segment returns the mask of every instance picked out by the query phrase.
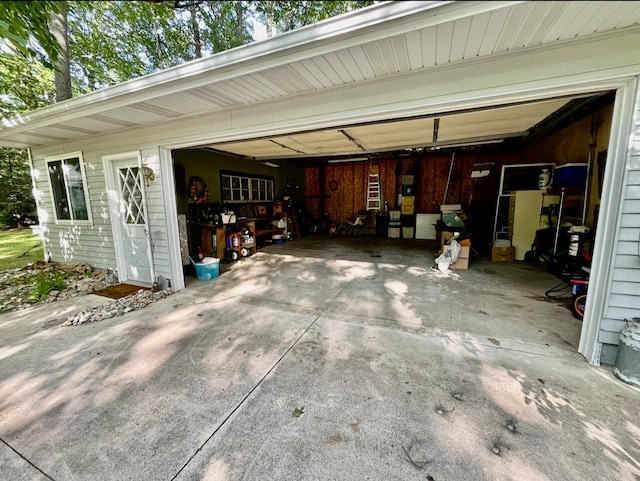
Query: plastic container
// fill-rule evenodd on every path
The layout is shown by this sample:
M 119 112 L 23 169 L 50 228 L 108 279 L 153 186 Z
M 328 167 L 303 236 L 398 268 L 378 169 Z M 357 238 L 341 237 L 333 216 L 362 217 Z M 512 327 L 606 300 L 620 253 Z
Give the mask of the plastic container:
M 560 188 L 564 187 L 568 188 L 575 187 L 583 187 L 586 185 L 587 173 L 587 164 L 565 164 L 554 169 L 552 184 L 552 188 Z
M 206 257 L 202 263 L 191 262 L 196 270 L 197 279 L 200 281 L 205 281 L 213 279 L 219 277 L 219 259 L 215 258 L 210 258 Z
M 388 237 L 391 238 L 400 238 L 400 227 L 389 227 L 388 230 Z
M 405 239 L 413 239 L 414 235 L 414 227 L 402 227 L 402 237 Z
M 287 239 L 283 235 L 279 234 L 275 234 L 277 235 L 272 235 L 272 242 L 275 244 L 281 244 L 285 243 Z

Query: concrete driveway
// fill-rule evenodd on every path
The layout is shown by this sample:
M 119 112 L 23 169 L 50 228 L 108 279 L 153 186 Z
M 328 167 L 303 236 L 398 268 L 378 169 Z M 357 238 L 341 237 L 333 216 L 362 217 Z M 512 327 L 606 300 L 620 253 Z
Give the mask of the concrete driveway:
M 607 367 L 593 368 L 576 351 L 580 325 L 563 306 L 544 300 L 544 292 L 558 281 L 541 270 L 519 263 L 510 265 L 476 261 L 470 269 L 446 276 L 433 269 L 433 251 L 419 242 L 323 239 L 311 238 L 267 248 L 210 282 L 190 281 L 188 288 L 142 310 L 114 319 L 73 327 L 58 327 L 72 310 L 109 300 L 92 296 L 0 316 L 0 478 L 10 480 L 484 480 L 636 480 L 640 478 L 640 390 L 618 380 Z

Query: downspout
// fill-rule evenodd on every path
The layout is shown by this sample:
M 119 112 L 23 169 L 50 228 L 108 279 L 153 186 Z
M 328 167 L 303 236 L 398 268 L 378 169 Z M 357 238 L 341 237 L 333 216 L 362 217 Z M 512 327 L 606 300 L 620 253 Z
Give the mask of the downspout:
M 36 197 L 37 186 L 35 177 L 34 172 L 35 171 L 33 162 L 32 153 L 30 147 L 26 148 L 30 171 L 30 175 L 32 184 L 32 196 L 36 204 L 36 213 L 38 218 L 39 232 L 39 236 L 44 247 L 43 252 L 44 261 L 49 263 L 50 254 L 46 247 L 44 232 L 44 228 L 40 220 L 39 210 L 38 205 L 39 201 Z

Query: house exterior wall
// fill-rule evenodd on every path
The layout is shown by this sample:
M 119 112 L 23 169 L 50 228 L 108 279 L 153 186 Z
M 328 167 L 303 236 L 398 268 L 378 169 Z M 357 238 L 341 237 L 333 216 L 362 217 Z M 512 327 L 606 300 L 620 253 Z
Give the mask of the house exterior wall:
M 95 142 L 78 142 L 48 147 L 43 149 L 32 149 L 32 160 L 36 178 L 36 197 L 40 221 L 43 226 L 46 254 L 54 261 L 70 263 L 87 263 L 99 269 L 117 270 L 116 256 L 114 247 L 112 226 L 109 211 L 109 204 L 102 156 L 140 151 L 143 163 L 155 171 L 156 179 L 147 190 L 147 202 L 149 229 L 153 246 L 153 256 L 156 274 L 170 278 L 166 231 L 164 219 L 164 198 L 161 187 L 161 176 L 157 145 L 140 143 L 134 138 L 127 139 L 120 136 Z M 45 157 L 54 156 L 77 151 L 83 152 L 84 167 L 93 219 L 92 225 L 77 225 L 59 224 L 55 222 L 53 202 L 47 178 L 47 171 Z
M 618 223 L 619 227 L 617 239 L 612 247 L 614 254 L 612 278 L 607 305 L 600 327 L 599 340 L 603 345 L 601 363 L 611 364 L 615 362 L 616 347 L 619 342 L 619 334 L 624 326 L 624 320 L 640 316 L 640 90 L 636 96 L 636 100 L 634 124 L 631 136 L 631 146 L 625 167 L 625 179 L 621 194 L 621 203 Z

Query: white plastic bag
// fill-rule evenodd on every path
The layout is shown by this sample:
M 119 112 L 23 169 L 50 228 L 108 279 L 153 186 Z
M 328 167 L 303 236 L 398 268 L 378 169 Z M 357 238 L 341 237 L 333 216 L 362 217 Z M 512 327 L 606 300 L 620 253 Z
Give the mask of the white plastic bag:
M 457 261 L 461 250 L 460 244 L 454 239 L 449 241 L 449 249 L 442 253 L 435 261 L 438 267 L 441 272 L 445 272 L 449 270 L 449 265 Z

